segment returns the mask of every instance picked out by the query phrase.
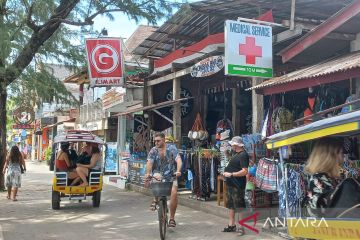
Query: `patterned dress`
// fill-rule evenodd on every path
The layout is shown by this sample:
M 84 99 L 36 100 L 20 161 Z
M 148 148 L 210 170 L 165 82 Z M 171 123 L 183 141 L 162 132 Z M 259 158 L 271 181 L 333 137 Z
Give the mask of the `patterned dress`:
M 9 187 L 21 187 L 21 172 L 20 163 L 15 163 L 9 162 L 6 178 L 6 186 Z
M 328 197 L 334 189 L 335 187 L 334 181 L 330 178 L 324 173 L 316 173 L 310 177 L 309 188 L 308 192 L 307 193 L 307 210 L 310 216 L 313 217 L 321 217 L 324 215 L 326 207 L 328 206 Z

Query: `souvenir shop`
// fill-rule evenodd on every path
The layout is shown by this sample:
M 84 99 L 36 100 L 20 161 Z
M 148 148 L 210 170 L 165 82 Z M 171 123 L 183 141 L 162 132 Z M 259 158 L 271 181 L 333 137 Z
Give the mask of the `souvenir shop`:
M 222 71 L 209 76 L 203 77 L 194 77 L 194 75 L 186 75 L 181 78 L 181 87 L 180 98 L 193 98 L 181 102 L 181 130 L 182 136 L 179 142 L 180 152 L 183 161 L 182 178 L 179 182 L 180 187 L 191 191 L 191 198 L 199 200 L 205 200 L 214 199 L 215 196 L 221 198 L 223 194 L 223 180 L 220 179 L 227 161 L 229 160 L 226 156 L 225 152 L 229 149 L 228 142 L 233 136 L 238 135 L 243 137 L 246 149 L 250 156 L 253 163 L 257 162 L 260 158 L 265 156 L 265 145 L 262 143 L 260 134 L 252 134 L 252 123 L 251 119 L 252 115 L 252 93 L 244 90 L 250 86 L 249 80 L 233 77 L 224 76 Z M 151 129 L 155 131 L 163 131 L 168 128 L 170 135 L 172 124 L 162 116 L 172 119 L 172 107 L 165 107 L 157 110 L 164 116 L 149 111 L 149 119 L 152 124 Z M 153 101 L 155 104 L 171 100 L 173 87 L 171 81 L 153 86 Z M 254 190 L 256 186 L 250 186 L 249 189 Z
M 289 222 L 293 218 L 303 218 L 310 217 L 303 203 L 307 196 L 308 185 L 310 176 L 305 172 L 305 163 L 309 153 L 311 153 L 315 140 L 324 137 L 329 137 L 336 138 L 343 142 L 343 148 L 344 158 L 341 167 L 341 178 L 338 183 L 337 187 L 341 190 L 342 180 L 352 178 L 360 180 L 359 140 L 360 134 L 358 122 L 360 119 L 360 110 L 353 111 L 336 116 L 323 119 L 307 125 L 273 135 L 268 138 L 267 144 L 267 148 L 273 151 L 274 159 L 265 159 L 259 162 L 256 174 L 256 184 L 264 190 L 278 192 L 279 202 L 278 217 L 283 218 L 287 220 L 287 234 L 293 237 L 299 237 L 315 239 L 327 239 L 337 237 L 336 239 L 355 239 L 353 234 L 356 234 L 357 224 L 353 220 L 360 217 L 353 211 L 347 211 L 348 207 L 340 208 L 336 208 L 339 198 L 332 201 L 334 208 L 326 212 L 325 218 L 337 218 L 337 221 L 327 221 L 328 227 L 333 228 L 332 231 L 326 232 L 316 231 L 311 227 L 302 231 L 296 228 Z M 346 226 L 350 229 L 354 228 L 352 233 L 342 232 L 341 226 Z M 343 197 L 338 190 L 333 193 Z M 356 188 L 354 194 L 358 194 Z M 359 182 L 357 188 L 360 189 Z
M 304 205 L 307 194 L 309 178 L 305 170 L 305 164 L 314 146 L 315 140 L 325 137 L 336 138 L 343 142 L 344 161 L 341 167 L 342 179 L 350 177 L 359 178 L 360 169 L 359 160 L 359 147 L 358 140 L 359 136 L 358 125 L 360 100 L 356 98 L 356 79 L 347 79 L 349 72 L 343 71 L 341 76 L 331 74 L 318 78 L 311 76 L 311 70 L 306 68 L 274 79 L 271 86 L 265 82 L 251 88 L 259 93 L 269 95 L 264 97 L 265 115 L 264 125 L 262 131 L 262 136 L 266 137 L 267 157 L 258 161 L 255 179 L 256 186 L 267 192 L 272 192 L 278 196 L 279 205 L 277 217 L 287 219 L 286 233 L 292 237 L 299 237 L 315 239 L 325 239 L 334 238 L 334 236 L 326 235 L 311 228 L 297 229 L 289 221 L 294 218 L 303 218 L 310 217 Z M 343 239 L 339 227 L 350 222 L 345 223 L 340 220 L 337 222 L 329 221 L 330 227 L 333 227 L 339 239 Z M 321 63 L 336 69 L 335 63 Z M 293 76 L 302 76 L 305 78 L 294 79 Z M 312 66 L 312 69 L 323 69 L 320 65 L 316 68 Z M 341 215 L 333 215 L 334 219 Z M 338 76 L 339 80 L 334 81 Z

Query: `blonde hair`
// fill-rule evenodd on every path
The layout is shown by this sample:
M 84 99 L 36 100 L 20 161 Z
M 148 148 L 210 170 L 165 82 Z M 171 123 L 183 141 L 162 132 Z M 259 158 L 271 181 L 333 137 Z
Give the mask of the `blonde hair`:
M 342 145 L 338 140 L 329 138 L 324 138 L 317 141 L 306 164 L 305 169 L 308 173 L 312 174 L 319 173 L 326 173 L 329 177 L 336 178 L 340 177 L 340 167 L 338 161 L 339 154 L 342 149 Z

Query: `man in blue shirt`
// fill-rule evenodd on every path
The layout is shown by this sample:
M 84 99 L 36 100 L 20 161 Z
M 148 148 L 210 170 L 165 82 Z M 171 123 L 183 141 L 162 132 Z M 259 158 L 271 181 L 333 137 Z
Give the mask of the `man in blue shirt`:
M 174 144 L 165 144 L 165 135 L 162 133 L 157 133 L 154 138 L 155 146 L 150 151 L 147 158 L 146 179 L 151 173 L 158 174 L 162 176 L 167 177 L 174 175 L 177 177 L 181 176 L 181 171 L 182 161 L 177 149 Z M 170 200 L 170 218 L 168 226 L 171 227 L 175 227 L 176 223 L 174 219 L 177 206 L 177 196 L 178 184 L 177 179 L 174 179 Z

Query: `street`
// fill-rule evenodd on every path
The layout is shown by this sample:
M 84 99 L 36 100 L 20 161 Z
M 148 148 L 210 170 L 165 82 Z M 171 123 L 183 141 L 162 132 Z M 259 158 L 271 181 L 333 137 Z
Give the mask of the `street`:
M 157 216 L 155 212 L 151 212 L 148 208 L 151 198 L 135 192 L 124 191 L 112 186 L 104 185 L 100 208 L 96 209 L 91 206 L 91 199 L 81 203 L 65 201 L 61 202 L 61 208 L 58 212 L 51 209 L 51 180 L 52 174 L 44 163 L 32 162 L 27 162 L 28 171 L 22 180 L 22 186 L 18 195 L 18 203 L 6 199 L 6 193 L 2 192 L 0 198 L 0 240 L 17 240 L 80 239 L 159 239 Z M 180 239 L 184 240 L 201 239 L 278 239 L 271 235 L 256 235 L 246 230 L 246 235 L 241 237 L 234 233 L 221 233 L 222 228 L 226 225 L 226 219 L 194 210 L 179 205 L 177 215 L 177 228 L 168 230 L 167 239 Z

